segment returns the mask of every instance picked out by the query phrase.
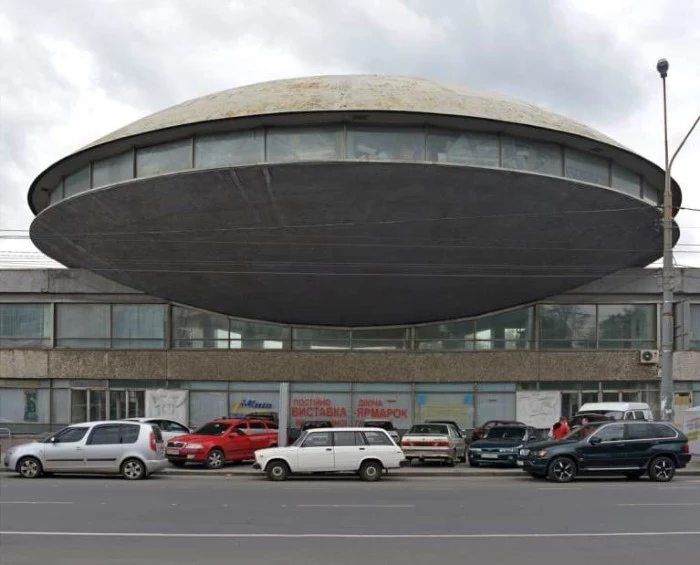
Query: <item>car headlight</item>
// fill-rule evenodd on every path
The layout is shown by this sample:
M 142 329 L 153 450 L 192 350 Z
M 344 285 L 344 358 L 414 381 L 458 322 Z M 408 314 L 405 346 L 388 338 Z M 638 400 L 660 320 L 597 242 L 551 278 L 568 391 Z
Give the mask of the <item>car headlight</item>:
M 547 450 L 545 449 L 541 449 L 543 450 L 539 450 L 536 452 L 536 456 L 541 458 L 546 456 L 547 454 Z
M 198 450 L 203 449 L 203 445 L 202 444 L 194 443 L 190 443 L 185 445 L 185 448 L 192 450 Z
M 469 451 L 476 452 L 480 452 L 482 451 L 481 448 L 475 447 L 471 447 L 470 446 Z
M 525 456 L 529 455 L 530 451 L 529 449 L 525 448 L 524 449 L 520 449 L 519 454 L 521 456 Z

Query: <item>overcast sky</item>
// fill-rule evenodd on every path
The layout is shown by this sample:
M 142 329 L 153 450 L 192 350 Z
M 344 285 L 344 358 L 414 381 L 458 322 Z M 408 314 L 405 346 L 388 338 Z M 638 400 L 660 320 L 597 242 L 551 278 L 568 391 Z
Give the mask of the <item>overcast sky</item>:
M 700 0 L 305 0 L 283 1 L 247 0 L 0 0 L 0 230 L 28 230 L 33 217 L 26 202 L 27 189 L 36 175 L 53 162 L 102 135 L 156 110 L 214 91 L 271 79 L 317 74 L 372 73 L 413 75 L 504 94 L 541 106 L 597 128 L 647 158 L 663 164 L 661 82 L 654 68 L 658 57 L 669 59 L 669 116 L 672 150 L 676 147 L 700 111 Z M 700 209 L 700 129 L 695 132 L 674 165 L 674 176 L 684 192 L 683 206 Z M 0 231 L 0 266 L 48 265 L 27 239 L 26 231 Z M 677 216 L 683 233 L 675 255 L 677 264 L 700 266 L 700 212 L 684 210 Z M 23 239 L 7 239 L 11 233 Z

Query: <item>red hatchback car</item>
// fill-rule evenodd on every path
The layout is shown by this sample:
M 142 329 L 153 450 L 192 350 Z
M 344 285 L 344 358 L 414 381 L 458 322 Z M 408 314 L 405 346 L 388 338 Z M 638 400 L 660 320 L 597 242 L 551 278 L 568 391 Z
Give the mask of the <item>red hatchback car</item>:
M 223 418 L 209 422 L 190 434 L 178 436 L 167 442 L 166 449 L 166 458 L 175 466 L 183 466 L 187 463 L 204 464 L 207 468 L 216 469 L 223 467 L 226 462 L 253 460 L 255 450 L 278 446 L 278 428 L 276 422 L 251 419 L 227 419 Z

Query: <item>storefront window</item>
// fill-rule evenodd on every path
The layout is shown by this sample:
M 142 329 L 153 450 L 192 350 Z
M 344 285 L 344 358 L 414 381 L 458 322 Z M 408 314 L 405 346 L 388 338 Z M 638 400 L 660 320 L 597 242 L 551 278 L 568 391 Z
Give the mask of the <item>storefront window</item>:
M 415 417 L 414 422 L 423 422 L 429 420 L 450 420 L 454 421 L 463 429 L 474 427 L 474 393 L 465 393 L 455 392 L 453 393 L 418 393 L 415 397 Z
M 539 318 L 541 349 L 594 349 L 596 345 L 596 305 L 575 305 L 551 304 L 539 306 Z
M 598 337 L 600 349 L 652 349 L 656 347 L 656 334 L 657 330 L 656 313 L 657 308 L 655 304 L 635 305 L 630 304 L 626 305 L 598 305 Z
M 354 425 L 360 425 L 369 420 L 390 420 L 397 429 L 407 430 L 412 424 L 412 394 L 378 392 L 360 392 L 353 394 L 352 413 Z
M 262 324 L 258 323 L 232 319 L 230 322 L 231 349 L 287 349 L 288 347 L 291 330 L 287 327 L 270 324 Z
M 532 340 L 534 311 L 532 307 L 526 309 L 508 312 L 482 318 L 476 319 L 475 344 L 475 350 L 522 349 L 530 349 Z
M 194 167 L 200 169 L 224 167 L 261 163 L 264 159 L 264 130 L 250 130 L 246 131 L 195 137 Z
M 349 127 L 347 133 L 347 159 L 372 160 L 405 161 L 425 161 L 425 138 L 423 130 L 396 127 L 390 128 Z
M 458 351 L 473 350 L 474 346 L 475 323 L 472 319 L 464 321 L 450 322 L 416 327 L 415 331 L 416 347 L 421 350 L 432 351 L 444 351 L 454 350 Z
M 358 350 L 376 351 L 383 350 L 399 350 L 408 349 L 409 332 L 407 328 L 400 328 L 398 329 L 372 329 L 352 330 L 351 334 L 352 344 L 352 350 Z
M 293 348 L 299 350 L 327 350 L 350 349 L 351 341 L 351 334 L 350 330 L 314 329 L 294 328 L 293 333 Z
M 230 393 L 230 417 L 244 417 L 251 413 L 268 414 L 277 418 L 279 411 L 279 392 L 270 392 L 253 391 L 249 392 L 234 392 Z
M 0 348 L 27 348 L 46 347 L 50 345 L 51 327 L 51 309 L 49 304 L 0 304 Z
M 189 396 L 190 407 L 189 412 L 190 425 L 193 427 L 198 427 L 214 419 L 226 417 L 228 413 L 227 400 L 227 392 L 210 392 L 190 391 Z
M 429 130 L 427 138 L 428 159 L 433 162 L 475 166 L 482 167 L 500 167 L 500 160 L 499 136 L 495 134 L 472 132 L 464 132 L 445 130 Z
M 49 423 L 49 416 L 50 392 L 48 389 L 26 389 L 0 388 L 0 413 L 1 417 L 0 422 L 9 423 Z
M 339 160 L 343 158 L 342 151 L 343 130 L 339 125 L 330 127 L 306 128 L 277 128 L 268 130 L 267 141 L 267 162 L 307 161 L 324 160 Z

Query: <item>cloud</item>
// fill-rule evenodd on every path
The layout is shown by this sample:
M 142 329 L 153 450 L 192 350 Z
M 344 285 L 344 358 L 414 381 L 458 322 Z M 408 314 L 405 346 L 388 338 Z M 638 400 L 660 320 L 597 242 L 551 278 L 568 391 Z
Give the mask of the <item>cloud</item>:
M 369 0 L 338 3 L 324 0 L 269 1 L 128 0 L 93 2 L 88 10 L 82 0 L 36 0 L 7 3 L 0 17 L 0 47 L 4 61 L 0 71 L 0 228 L 27 229 L 32 218 L 25 201 L 29 183 L 44 167 L 81 146 L 137 118 L 192 97 L 261 80 L 323 73 L 379 73 L 415 75 L 500 93 L 548 108 L 597 128 L 640 153 L 661 163 L 659 83 L 652 67 L 659 55 L 671 59 L 670 89 L 672 140 L 681 137 L 698 111 L 700 80 L 694 58 L 700 44 L 700 6 L 695 3 L 660 3 L 649 0 L 609 0 L 602 5 L 585 0 L 554 1 L 540 0 Z M 696 175 L 689 155 L 700 150 L 699 131 L 675 166 L 675 175 L 684 190 L 684 204 L 700 208 Z M 700 241 L 700 213 L 681 212 L 684 250 Z M 700 263 L 700 255 L 688 254 L 681 261 Z M 19 244 L 0 239 L 0 250 Z

